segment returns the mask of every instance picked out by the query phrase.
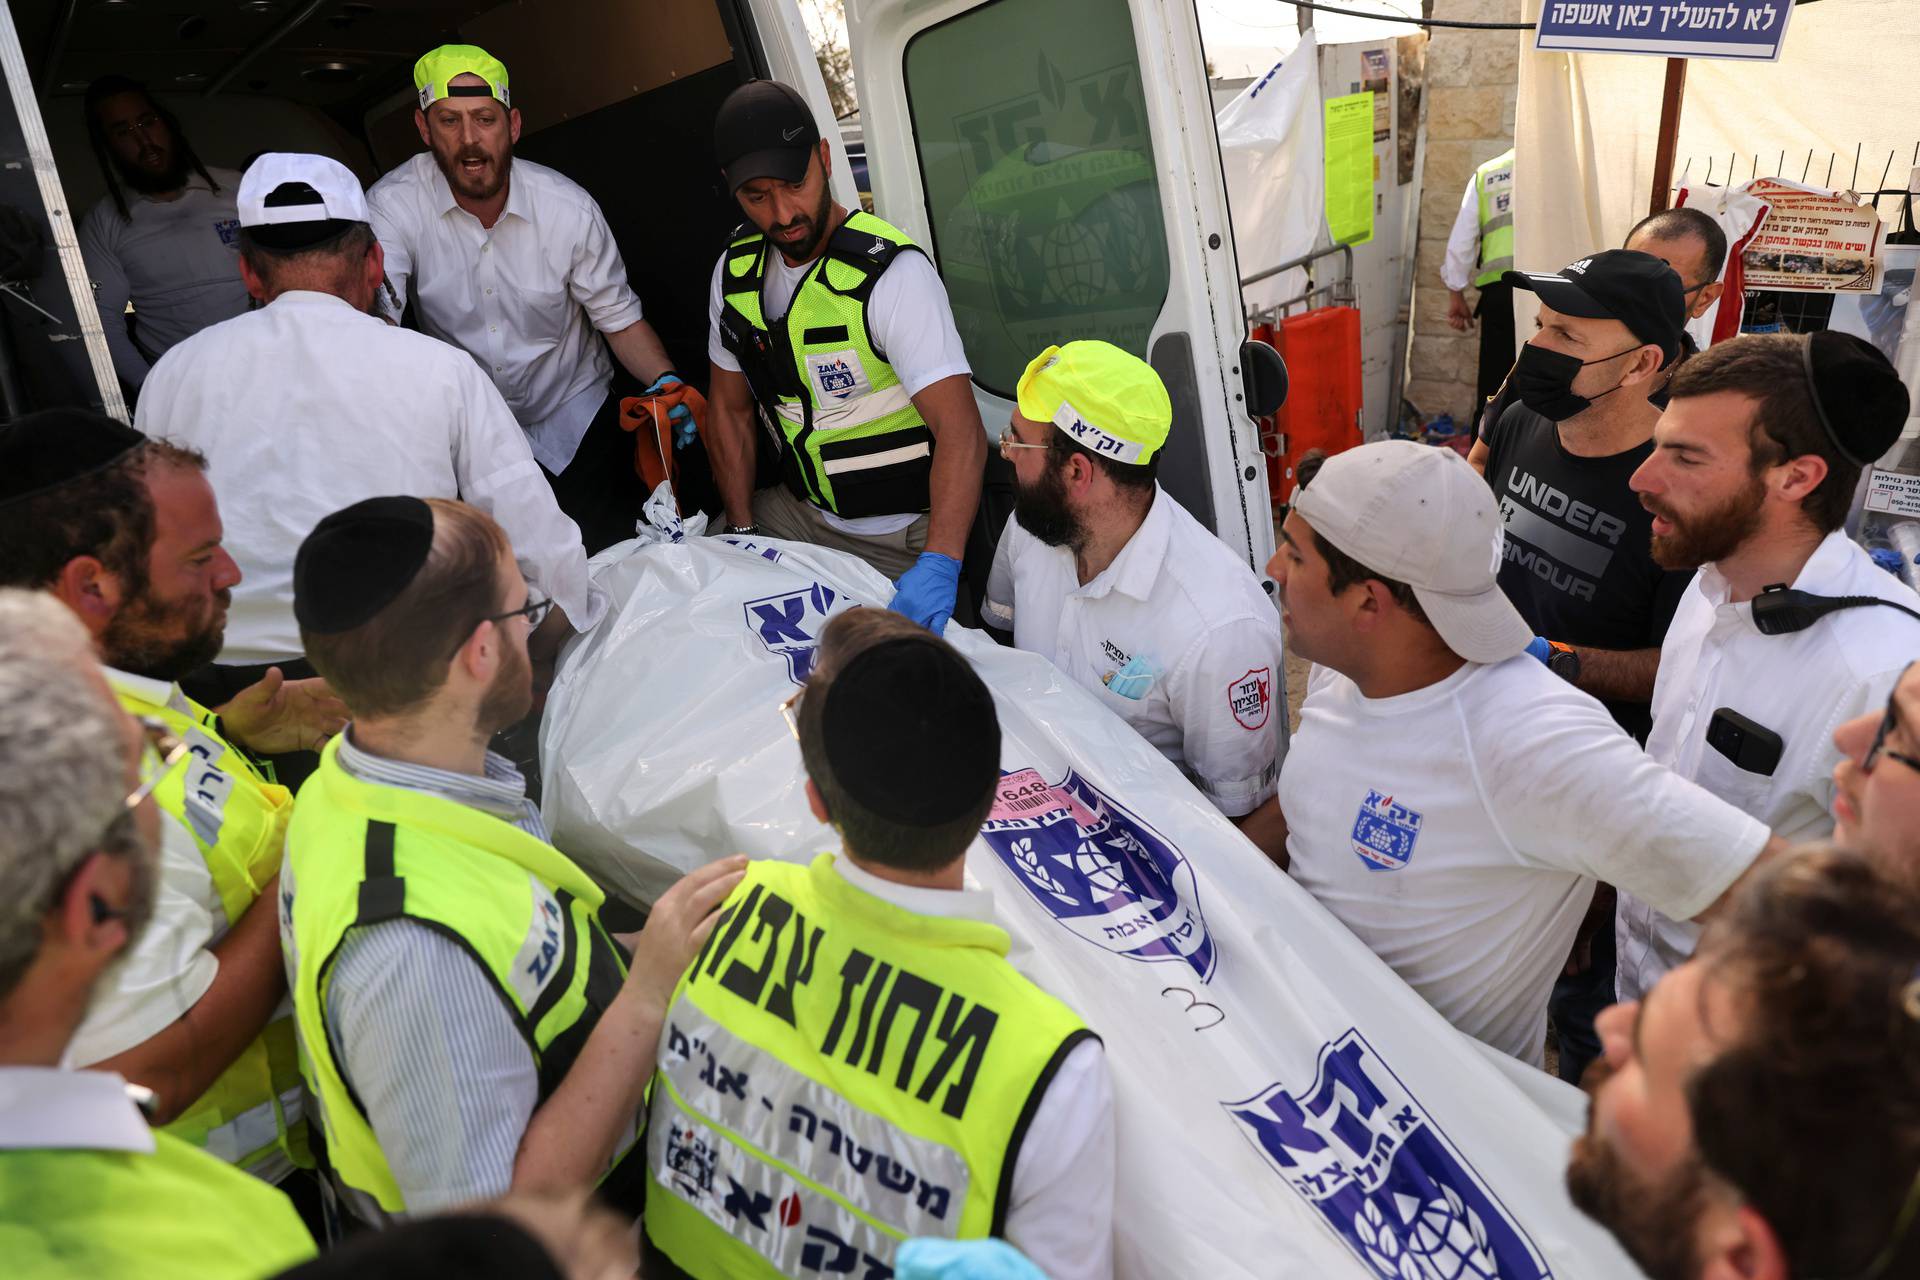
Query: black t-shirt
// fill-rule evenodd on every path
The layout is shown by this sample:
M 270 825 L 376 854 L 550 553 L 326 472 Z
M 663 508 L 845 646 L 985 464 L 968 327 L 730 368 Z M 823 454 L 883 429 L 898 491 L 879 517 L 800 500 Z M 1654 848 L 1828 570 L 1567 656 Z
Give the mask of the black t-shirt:
M 1651 517 L 1628 486 L 1629 477 L 1652 452 L 1652 441 L 1608 457 L 1580 457 L 1563 448 L 1555 423 L 1514 402 L 1487 434 L 1487 479 L 1499 503 L 1506 528 L 1506 546 L 1498 583 L 1537 635 L 1574 645 L 1623 651 L 1659 647 L 1692 572 L 1663 570 L 1650 557 Z M 1603 700 L 1618 723 L 1643 743 L 1651 723 L 1648 703 Z

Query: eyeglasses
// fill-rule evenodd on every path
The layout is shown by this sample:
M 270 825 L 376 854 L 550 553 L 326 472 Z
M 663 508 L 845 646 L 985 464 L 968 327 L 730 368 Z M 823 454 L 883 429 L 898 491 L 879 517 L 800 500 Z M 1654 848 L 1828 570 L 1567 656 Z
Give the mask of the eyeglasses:
M 535 598 L 530 595 L 526 603 L 517 609 L 494 615 L 483 616 L 474 623 L 474 627 L 486 622 L 498 623 L 517 617 L 525 617 L 531 630 L 537 630 L 554 607 L 555 602 L 548 598 Z M 451 652 L 449 658 L 457 654 L 473 633 L 470 627 Z
M 1871 773 L 1882 755 L 1895 761 L 1916 772 L 1920 772 L 1920 758 L 1891 750 L 1885 747 L 1887 737 L 1897 725 L 1897 713 L 1895 699 L 1899 685 L 1913 665 L 1909 663 L 1894 684 L 1894 689 L 1890 692 L 1883 716 L 1871 745 L 1862 759 L 1860 767 L 1863 773 Z
M 166 722 L 156 717 L 143 716 L 136 717 L 144 736 L 146 749 L 142 752 L 141 784 L 124 799 L 123 810 L 130 811 L 137 809 L 151 795 L 188 753 L 189 744 L 174 734 Z
M 136 133 L 147 134 L 158 128 L 162 123 L 161 117 L 154 111 L 148 111 L 130 122 L 120 121 L 108 127 L 105 131 L 109 137 L 117 140 L 131 137 Z
M 1000 455 L 1007 461 L 1013 461 L 1012 451 L 1019 449 L 1047 450 L 1050 446 L 1030 444 L 1019 441 L 1015 436 L 1013 428 L 1010 423 L 1003 431 L 998 440 Z

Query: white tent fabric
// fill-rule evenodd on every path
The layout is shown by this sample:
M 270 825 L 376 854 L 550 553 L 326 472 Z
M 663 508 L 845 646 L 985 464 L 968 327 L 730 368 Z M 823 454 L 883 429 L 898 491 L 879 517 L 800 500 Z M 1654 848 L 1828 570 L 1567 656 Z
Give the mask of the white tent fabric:
M 1461 1036 L 1247 841 L 1157 751 L 1039 656 L 995 646 L 984 634 L 953 625 L 946 633 L 992 688 L 1004 733 L 1002 797 L 967 860 L 970 879 L 991 892 L 1018 967 L 1077 1008 L 1104 1039 L 1115 1077 L 1118 1114 L 1117 1264 L 1123 1280 L 1207 1277 L 1273 1280 L 1611 1280 L 1636 1274 L 1608 1237 L 1569 1206 L 1561 1179 L 1570 1139 L 1585 1111 L 1577 1092 Z M 892 585 L 850 556 L 795 543 L 694 537 L 669 545 L 622 544 L 596 559 L 598 580 L 614 599 L 609 617 L 565 653 L 542 728 L 546 815 L 556 841 L 619 895 L 647 902 L 683 871 L 734 851 L 803 862 L 833 842 L 806 807 L 798 748 L 780 708 L 810 669 L 820 628 L 844 608 L 884 605 Z
M 1235 251 L 1243 280 L 1312 251 L 1325 228 L 1323 142 L 1317 44 L 1310 31 L 1282 61 L 1217 113 L 1217 126 L 1235 233 Z M 1305 287 L 1305 271 L 1295 268 L 1242 289 L 1243 303 L 1249 309 L 1265 308 L 1301 293 Z
M 1718 184 L 1730 170 L 1743 182 L 1756 171 L 1829 185 L 1828 163 L 1834 156 L 1830 186 L 1854 187 L 1856 145 L 1860 153 L 1858 187 L 1902 186 L 1920 136 L 1920 29 L 1914 0 L 1848 0 L 1795 7 L 1778 63 L 1758 63 L 1697 59 L 1689 61 L 1673 179 L 1678 182 L 1692 160 L 1692 181 L 1704 184 L 1710 157 Z M 1519 32 L 1522 47 L 1516 135 L 1516 244 L 1520 267 L 1547 271 L 1622 241 L 1630 227 L 1648 211 L 1666 60 L 1651 56 L 1532 53 L 1530 32 Z M 1532 332 L 1532 294 L 1516 292 L 1519 339 Z M 1523 20 L 1537 21 L 1544 0 L 1522 0 Z

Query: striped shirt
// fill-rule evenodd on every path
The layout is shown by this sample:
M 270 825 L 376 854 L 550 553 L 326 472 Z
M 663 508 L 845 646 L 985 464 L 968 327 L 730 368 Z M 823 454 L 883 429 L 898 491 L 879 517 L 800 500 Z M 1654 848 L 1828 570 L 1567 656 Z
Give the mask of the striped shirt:
M 437 1212 L 508 1191 L 519 1144 L 539 1100 L 537 1064 L 494 979 L 461 944 L 423 924 L 401 919 L 349 929 L 332 966 L 326 1013 L 333 1056 L 362 1103 L 411 1215 Z M 519 770 L 501 755 L 487 753 L 484 778 L 378 757 L 352 744 L 350 731 L 341 735 L 337 761 L 356 780 L 430 794 L 489 813 L 544 841 L 547 831 Z M 368 1195 L 340 1186 L 341 1196 L 358 1217 L 377 1225 L 389 1220 Z

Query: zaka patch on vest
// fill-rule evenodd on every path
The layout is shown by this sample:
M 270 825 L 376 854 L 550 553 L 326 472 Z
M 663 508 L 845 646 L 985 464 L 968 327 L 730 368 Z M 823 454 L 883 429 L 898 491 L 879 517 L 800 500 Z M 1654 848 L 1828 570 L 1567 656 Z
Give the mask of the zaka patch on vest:
M 867 394 L 873 389 L 859 357 L 851 348 L 837 352 L 809 355 L 806 360 L 819 402 L 847 401 Z

